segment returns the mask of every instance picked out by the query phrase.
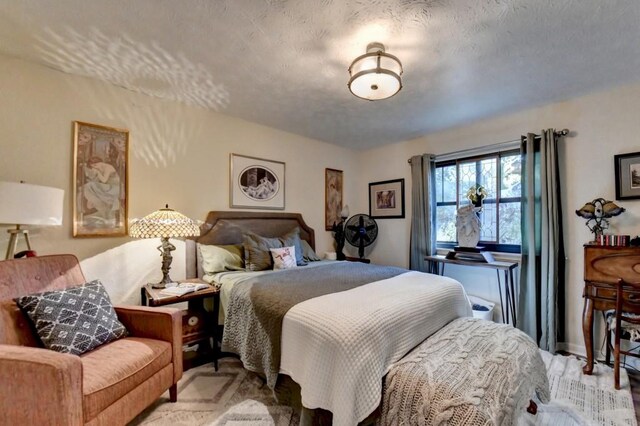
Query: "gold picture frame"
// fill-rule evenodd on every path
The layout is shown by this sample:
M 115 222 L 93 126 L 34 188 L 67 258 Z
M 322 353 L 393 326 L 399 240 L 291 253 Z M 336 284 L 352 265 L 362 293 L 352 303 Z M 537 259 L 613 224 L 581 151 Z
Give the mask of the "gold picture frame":
M 343 171 L 329 168 L 325 168 L 325 230 L 332 230 L 334 224 L 338 224 L 342 221 L 341 214 L 343 206 Z
M 78 121 L 73 121 L 73 128 L 73 237 L 115 237 L 126 236 L 128 232 L 128 156 L 129 134 L 128 130 L 120 129 Z

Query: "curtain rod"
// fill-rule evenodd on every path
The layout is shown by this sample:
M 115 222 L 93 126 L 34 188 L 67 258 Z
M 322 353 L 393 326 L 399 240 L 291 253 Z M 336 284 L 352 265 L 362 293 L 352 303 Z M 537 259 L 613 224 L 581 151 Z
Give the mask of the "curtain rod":
M 453 152 L 442 154 L 439 156 L 462 155 L 480 149 L 495 148 L 499 148 L 502 146 L 506 146 L 514 143 L 520 141 L 517 139 L 513 140 L 486 145 L 481 147 L 471 148 Z M 559 136 L 566 136 L 570 133 L 570 129 L 564 129 L 559 131 L 555 131 L 555 134 Z M 411 164 L 411 159 L 408 159 L 408 163 Z M 536 134 L 535 137 L 540 137 L 540 135 Z

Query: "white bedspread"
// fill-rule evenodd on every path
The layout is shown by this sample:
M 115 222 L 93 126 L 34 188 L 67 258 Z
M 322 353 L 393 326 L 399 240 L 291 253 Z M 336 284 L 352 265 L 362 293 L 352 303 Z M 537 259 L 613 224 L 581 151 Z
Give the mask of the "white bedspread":
M 287 374 L 301 386 L 302 402 L 307 409 L 322 408 L 333 412 L 333 425 L 354 425 L 368 416 L 380 403 L 382 392 L 382 379 L 392 365 L 413 348 L 451 321 L 459 317 L 471 316 L 472 312 L 461 283 L 449 278 L 412 271 L 401 275 L 346 291 L 318 297 L 295 305 L 284 317 L 282 333 L 281 372 Z

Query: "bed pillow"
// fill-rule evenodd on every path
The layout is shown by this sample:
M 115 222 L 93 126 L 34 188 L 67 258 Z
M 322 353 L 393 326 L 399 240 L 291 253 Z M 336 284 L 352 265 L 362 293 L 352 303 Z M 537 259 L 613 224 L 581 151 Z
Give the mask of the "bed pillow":
M 308 242 L 305 240 L 300 239 L 302 240 L 301 241 L 303 256 L 304 261 L 310 262 L 314 261 L 318 261 L 322 260 L 315 252 Z
M 293 246 L 295 249 L 295 254 L 296 264 L 300 266 L 306 265 L 303 255 L 303 251 L 300 236 L 300 228 L 296 227 L 281 237 L 280 236 L 280 241 L 283 247 Z
M 220 272 L 244 270 L 244 249 L 242 245 L 212 245 L 198 244 L 202 260 L 202 266 L 204 274 L 214 274 Z
M 247 231 L 243 235 L 243 241 L 245 264 L 246 270 L 253 271 L 257 271 L 273 269 L 273 264 L 271 254 L 269 249 L 274 248 L 280 248 L 284 246 L 278 238 L 271 238 L 263 237 Z
M 295 246 L 288 246 L 290 247 L 274 248 L 270 249 L 274 265 L 274 270 L 296 268 L 297 264 L 295 256 Z
M 14 300 L 21 309 L 31 320 L 41 341 L 46 348 L 59 352 L 79 355 L 89 351 L 101 345 L 126 336 L 127 331 L 123 324 L 119 321 L 106 291 L 99 280 L 95 280 L 80 286 L 54 291 L 50 291 L 19 297 Z

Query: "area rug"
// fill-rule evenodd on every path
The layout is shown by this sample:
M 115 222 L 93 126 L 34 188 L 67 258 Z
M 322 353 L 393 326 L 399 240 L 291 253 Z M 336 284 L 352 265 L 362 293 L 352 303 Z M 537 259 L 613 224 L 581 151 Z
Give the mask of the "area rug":
M 518 426 L 532 425 L 543 426 L 565 425 L 570 426 L 587 426 L 596 425 L 619 426 L 632 426 L 637 425 L 633 401 L 630 390 L 628 377 L 625 370 L 621 370 L 621 390 L 615 390 L 614 385 L 613 371 L 610 367 L 600 364 L 595 364 L 593 374 L 589 376 L 582 374 L 582 368 L 586 362 L 571 356 L 554 356 L 547 352 L 541 351 L 547 370 L 551 394 L 551 400 L 549 404 L 539 404 L 536 417 L 525 412 L 519 419 Z
M 219 359 L 219 371 L 215 371 L 212 363 L 188 370 L 184 374 L 178 385 L 178 401 L 174 403 L 169 402 L 168 391 L 155 403 L 133 420 L 129 425 L 178 426 L 217 425 L 267 425 L 280 426 L 299 425 L 299 415 L 290 407 L 279 405 L 275 402 L 271 391 L 258 376 L 244 369 L 240 361 L 232 358 Z
M 263 425 L 286 426 L 299 424 L 299 415 L 293 408 L 276 404 L 268 387 L 258 376 L 243 369 L 241 363 L 237 359 L 227 358 L 220 361 L 219 371 L 215 373 L 212 363 L 186 371 L 179 384 L 178 403 L 168 402 L 168 392 L 154 404 L 132 421 L 130 425 L 178 426 L 194 425 Z M 582 375 L 583 362 L 573 357 L 555 356 L 542 351 L 549 378 L 552 401 L 548 404 L 539 404 L 538 414 L 534 416 L 524 413 L 519 419 L 518 426 L 595 425 L 620 426 L 637 426 L 627 373 L 623 369 L 621 376 L 622 390 L 616 391 L 613 386 L 613 373 L 611 368 L 596 363 L 593 376 Z

